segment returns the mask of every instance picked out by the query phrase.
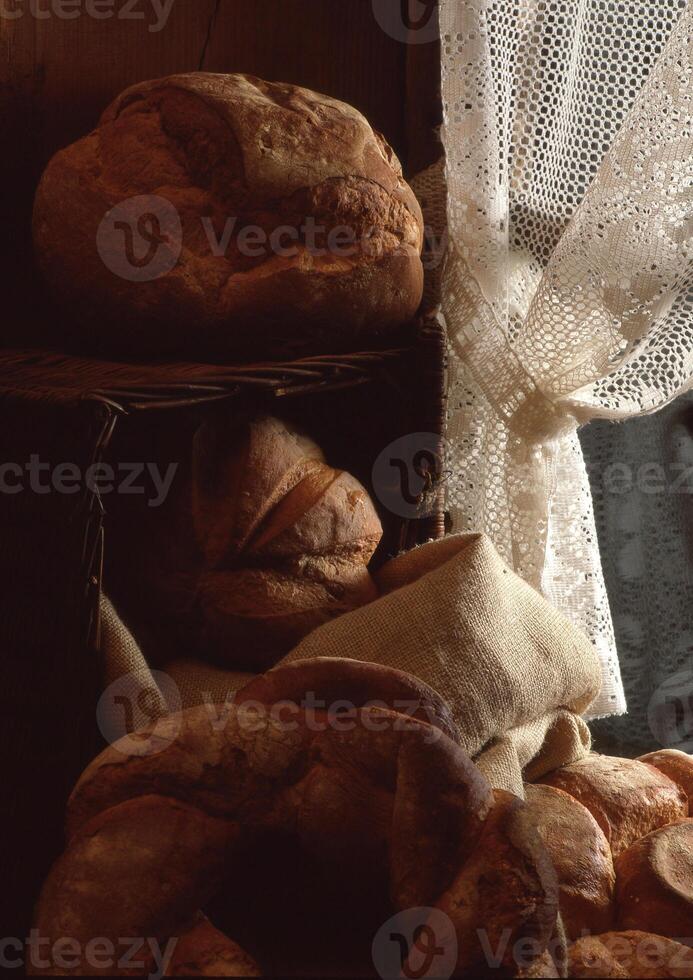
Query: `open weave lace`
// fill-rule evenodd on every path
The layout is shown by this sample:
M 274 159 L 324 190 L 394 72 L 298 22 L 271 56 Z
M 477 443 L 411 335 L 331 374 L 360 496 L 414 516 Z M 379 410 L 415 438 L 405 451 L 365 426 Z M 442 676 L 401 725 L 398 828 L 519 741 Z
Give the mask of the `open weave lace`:
M 509 564 L 587 632 L 598 649 L 603 667 L 603 689 L 592 716 L 623 713 L 625 702 L 596 533 L 589 485 L 577 428 L 594 417 L 617 420 L 658 410 L 690 387 L 693 374 L 693 12 L 683 0 L 440 0 L 445 161 L 443 181 L 434 168 L 415 183 L 434 225 L 443 213 L 449 238 L 440 291 L 449 337 L 450 368 L 448 504 L 457 530 L 486 530 Z

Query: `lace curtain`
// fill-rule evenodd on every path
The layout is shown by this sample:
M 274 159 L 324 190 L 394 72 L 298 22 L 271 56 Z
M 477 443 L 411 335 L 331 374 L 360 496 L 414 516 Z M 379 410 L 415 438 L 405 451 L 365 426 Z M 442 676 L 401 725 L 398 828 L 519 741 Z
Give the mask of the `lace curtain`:
M 693 370 L 692 264 L 693 218 L 693 19 L 691 7 L 676 0 L 440 0 L 444 121 L 447 257 L 442 278 L 442 305 L 449 332 L 451 379 L 448 437 L 452 466 L 447 494 L 457 530 L 486 529 L 508 562 L 591 636 L 603 659 L 604 687 L 593 717 L 623 713 L 625 704 L 596 535 L 589 483 L 578 437 L 578 426 L 595 417 L 616 420 L 657 410 L 690 387 Z M 433 198 L 431 173 L 419 186 L 431 207 Z

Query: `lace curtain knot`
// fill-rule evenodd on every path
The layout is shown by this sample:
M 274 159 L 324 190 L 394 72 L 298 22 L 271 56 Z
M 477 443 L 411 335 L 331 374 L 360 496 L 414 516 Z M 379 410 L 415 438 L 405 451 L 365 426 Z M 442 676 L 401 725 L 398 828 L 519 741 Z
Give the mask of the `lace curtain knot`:
M 522 399 L 508 421 L 508 426 L 511 431 L 532 445 L 542 445 L 562 440 L 572 434 L 578 426 L 579 422 L 575 415 L 564 403 L 554 402 L 537 389 L 530 392 L 523 392 Z

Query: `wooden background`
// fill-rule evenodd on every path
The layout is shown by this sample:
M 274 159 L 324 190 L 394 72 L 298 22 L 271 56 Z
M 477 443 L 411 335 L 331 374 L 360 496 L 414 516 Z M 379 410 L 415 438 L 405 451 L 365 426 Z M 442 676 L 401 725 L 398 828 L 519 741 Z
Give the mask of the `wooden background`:
M 377 23 L 369 0 L 175 0 L 163 30 L 151 31 L 158 21 L 151 0 L 133 0 L 133 11 L 145 15 L 143 20 L 113 18 L 98 20 L 83 11 L 88 0 L 66 0 L 82 10 L 81 16 L 66 20 L 55 14 L 56 6 L 65 0 L 3 0 L 4 5 L 22 14 L 13 19 L 0 16 L 0 170 L 2 238 L 1 267 L 4 279 L 4 310 L 0 342 L 20 345 L 42 338 L 40 319 L 46 315 L 31 265 L 30 215 L 34 191 L 44 165 L 56 150 L 92 130 L 104 108 L 122 89 L 138 81 L 184 71 L 245 72 L 311 87 L 355 105 L 388 138 L 408 169 L 417 170 L 427 161 L 427 137 L 438 118 L 435 44 L 409 45 L 387 35 Z M 36 2 L 50 16 L 32 17 L 29 4 Z M 115 12 L 122 9 L 126 0 L 112 0 Z M 417 98 L 407 99 L 413 87 Z

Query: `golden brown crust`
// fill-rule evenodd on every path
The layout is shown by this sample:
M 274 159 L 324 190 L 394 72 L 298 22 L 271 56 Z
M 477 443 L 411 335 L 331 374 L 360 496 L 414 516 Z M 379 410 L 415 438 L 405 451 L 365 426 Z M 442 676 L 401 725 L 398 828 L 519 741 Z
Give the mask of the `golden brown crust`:
M 71 796 L 68 818 L 69 846 L 48 877 L 39 905 L 36 925 L 43 936 L 70 935 L 82 941 L 103 933 L 105 921 L 112 933 L 170 938 L 205 900 L 237 846 L 246 849 L 259 832 L 293 836 L 315 860 L 365 887 L 387 880 L 395 909 L 432 904 L 448 885 L 457 868 L 471 857 L 493 804 L 493 795 L 484 777 L 456 744 L 431 725 L 383 708 L 358 708 L 334 721 L 323 712 L 296 711 L 288 718 L 246 703 L 210 713 L 208 705 L 189 710 L 155 725 L 158 753 L 147 755 L 125 755 L 132 747 L 131 738 L 106 750 L 86 771 Z M 151 743 L 152 729 L 138 735 L 143 745 Z M 168 865 L 163 879 L 156 871 L 159 859 Z
M 680 750 L 670 749 L 662 749 L 640 757 L 639 760 L 656 768 L 667 776 L 681 788 L 686 794 L 689 806 L 688 815 L 693 817 L 693 756 Z
M 269 416 L 261 416 L 242 423 L 223 412 L 202 425 L 194 437 L 190 462 L 181 470 L 168 501 L 132 541 L 132 562 L 140 584 L 131 584 L 134 604 L 142 588 L 156 605 L 168 634 L 159 640 L 163 649 L 171 642 L 193 654 L 239 670 L 258 671 L 270 667 L 314 628 L 379 596 L 367 566 L 382 536 L 382 526 L 368 492 L 352 475 L 328 466 L 319 447 L 298 429 Z
M 411 674 L 381 665 L 346 659 L 324 657 L 282 665 L 255 678 L 238 691 L 234 699 L 236 705 L 252 701 L 269 704 L 285 701 L 300 703 L 307 693 L 327 707 L 342 704 L 342 710 L 374 703 L 429 723 L 438 728 L 454 741 L 458 741 L 458 735 L 448 705 L 432 688 Z
M 206 902 L 219 884 L 224 865 L 239 840 L 239 828 L 230 821 L 216 818 L 197 808 L 166 797 L 149 794 L 130 799 L 98 813 L 79 828 L 68 849 L 55 864 L 42 890 L 36 913 L 36 927 L 41 938 L 51 940 L 51 950 L 58 939 L 66 938 L 79 945 L 81 957 L 73 969 L 60 968 L 60 963 L 48 962 L 46 970 L 33 969 L 37 973 L 88 975 L 101 972 L 118 975 L 121 971 L 110 966 L 102 972 L 88 955 L 89 943 L 98 938 L 112 943 L 120 960 L 125 952 L 124 942 L 128 937 L 157 940 L 174 933 L 179 923 L 189 918 L 190 912 Z
M 664 937 L 644 931 L 625 931 L 585 937 L 573 944 L 569 951 L 569 977 L 574 978 L 640 978 L 644 980 L 666 980 L 670 978 L 693 978 L 693 949 Z
M 353 560 L 304 559 L 294 563 L 286 563 L 282 569 L 247 569 L 234 572 L 216 572 L 203 576 L 198 584 L 197 597 L 202 618 L 198 641 L 200 651 L 220 663 L 251 671 L 270 668 L 282 653 L 291 649 L 312 630 L 338 616 L 379 597 L 366 566 L 355 565 Z
M 591 813 L 580 803 L 567 793 L 554 787 L 536 784 L 525 786 L 527 807 L 552 860 L 558 877 L 560 892 L 560 911 L 568 938 L 575 939 L 585 932 L 596 934 L 608 931 L 613 924 L 615 875 L 612 856 L 606 837 Z
M 687 800 L 681 789 L 662 773 L 647 764 L 633 760 L 616 758 L 593 753 L 585 758 L 562 768 L 542 778 L 540 782 L 563 790 L 578 800 L 590 811 L 605 834 L 615 858 L 635 841 L 651 831 L 685 815 L 687 811 Z
M 621 854 L 616 862 L 618 918 L 619 925 L 625 929 L 655 929 L 659 935 L 690 941 L 693 930 L 693 818 L 685 818 L 658 829 L 637 841 Z
M 177 352 L 196 356 L 292 356 L 301 351 L 342 349 L 390 332 L 416 314 L 423 291 L 422 247 L 423 223 L 420 208 L 392 151 L 358 111 L 345 104 L 299 87 L 265 82 L 252 76 L 191 73 L 138 84 L 124 92 L 104 113 L 96 131 L 56 155 L 46 169 L 35 199 L 34 228 L 37 257 L 50 284 L 78 321 L 82 339 L 103 350 L 160 356 Z M 182 226 L 182 250 L 176 266 L 160 278 L 134 283 L 107 268 L 96 249 L 98 228 L 106 213 L 126 199 L 148 195 L 162 197 L 176 209 Z M 279 247 L 241 248 L 237 232 L 251 226 L 268 235 L 290 228 L 293 237 L 276 239 Z M 217 242 L 222 240 L 227 221 L 237 219 L 227 248 L 212 248 L 201 219 L 210 222 Z M 347 251 L 328 235 L 348 227 L 354 238 Z M 309 221 L 320 231 L 306 231 Z
M 179 800 L 220 818 L 230 819 L 236 811 L 241 810 L 256 820 L 271 821 L 272 813 L 267 801 L 273 794 L 273 780 L 279 772 L 296 770 L 294 778 L 300 778 L 305 752 L 314 735 L 303 725 L 289 730 L 268 713 L 262 718 L 245 715 L 231 706 L 204 704 L 167 717 L 142 730 L 125 742 L 117 742 L 105 749 L 84 771 L 73 790 L 67 806 L 67 835 L 70 840 L 83 825 L 104 810 L 145 793 L 153 793 Z M 143 745 L 143 755 L 132 755 L 133 738 Z
M 254 847 L 294 842 L 305 860 L 337 880 L 345 894 L 382 895 L 378 915 L 399 911 L 431 906 L 447 912 L 457 933 L 460 969 L 502 975 L 555 976 L 546 951 L 557 926 L 558 886 L 553 868 L 525 803 L 507 793 L 494 791 L 461 748 L 441 730 L 448 723 L 444 704 L 425 685 L 396 671 L 358 662 L 318 661 L 278 669 L 241 691 L 236 703 L 187 709 L 109 747 L 87 768 L 73 792 L 68 807 L 68 847 L 49 875 L 38 907 L 37 929 L 50 940 L 61 930 L 85 937 L 127 927 L 132 934 L 182 942 L 172 968 L 175 973 L 207 975 L 241 956 L 242 969 L 253 970 L 237 947 L 202 920 L 191 921 L 222 873 L 230 874 L 235 888 L 244 889 L 238 858 Z M 397 702 L 400 696 L 413 697 L 434 724 L 369 702 L 373 698 Z M 345 703 L 336 713 L 306 703 L 310 693 L 330 701 L 339 694 Z M 156 859 L 168 861 L 165 875 L 157 877 Z M 500 973 L 487 959 L 500 950 Z M 119 911 L 111 917 L 110 902 L 119 902 Z M 113 876 L 120 876 L 116 889 L 108 887 Z M 300 874 L 291 887 L 301 888 Z M 148 876 L 140 889 L 139 874 Z
M 458 943 L 457 971 L 463 975 L 514 975 L 520 969 L 542 956 L 555 930 L 558 908 L 558 882 L 549 857 L 533 825 L 531 815 L 522 801 L 506 792 L 495 791 L 495 805 L 485 825 L 478 845 L 451 885 L 435 904 L 450 917 L 456 931 Z M 495 954 L 497 961 L 489 962 L 489 956 Z
M 450 874 L 451 840 L 461 852 L 472 846 L 493 800 L 487 782 L 458 746 L 429 724 L 382 708 L 358 708 L 334 721 L 324 711 L 299 708 L 288 713 L 280 703 L 276 711 L 262 710 L 256 701 L 239 705 L 199 706 L 155 724 L 158 753 L 136 756 L 125 754 L 131 747 L 131 741 L 109 747 L 85 770 L 68 803 L 68 834 L 72 837 L 101 811 L 148 791 L 175 798 L 220 818 L 245 820 L 254 828 L 296 827 L 296 807 L 300 807 L 301 821 L 327 820 L 324 808 L 313 809 L 307 802 L 324 782 L 346 767 L 348 777 L 342 788 L 341 775 L 333 787 L 341 796 L 343 787 L 354 806 L 354 777 L 360 772 L 366 780 L 403 795 L 408 802 L 395 821 L 425 821 L 434 837 L 443 840 L 439 857 L 420 870 L 421 876 Z M 401 854 L 395 849 L 390 853 L 395 881 L 404 881 L 412 838 L 403 835 Z M 336 808 L 334 845 L 326 838 L 323 845 L 344 849 L 344 834 L 337 832 L 345 816 Z M 150 729 L 139 733 L 143 744 L 150 744 Z M 366 793 L 357 806 L 369 806 Z M 321 759 L 327 767 L 320 779 Z M 419 859 L 412 853 L 413 868 Z

